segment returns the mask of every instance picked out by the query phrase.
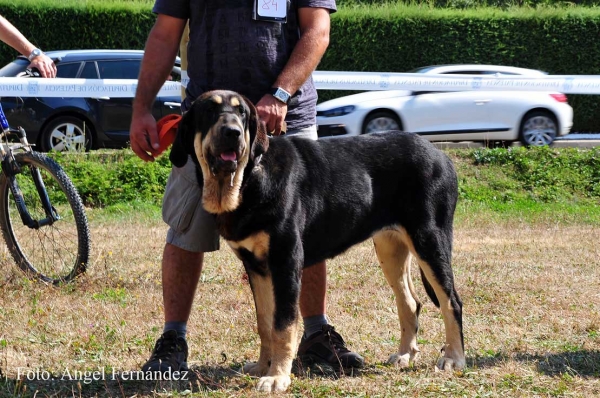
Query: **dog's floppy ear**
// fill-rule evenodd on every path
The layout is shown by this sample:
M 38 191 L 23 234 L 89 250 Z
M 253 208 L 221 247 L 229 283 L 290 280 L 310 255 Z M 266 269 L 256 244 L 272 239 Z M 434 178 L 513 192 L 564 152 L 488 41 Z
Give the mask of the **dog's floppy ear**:
M 169 158 L 172 164 L 177 167 L 182 167 L 187 163 L 188 155 L 193 154 L 194 148 L 193 142 L 195 133 L 195 115 L 194 110 L 195 106 L 192 104 L 191 108 L 184 114 L 179 124 L 176 136 L 172 146 Z
M 267 152 L 269 144 L 269 141 L 265 123 L 260 120 L 255 106 L 247 97 L 242 96 L 251 111 L 248 120 L 248 127 L 250 135 L 250 146 L 251 144 L 250 159 L 253 161 L 260 156 Z

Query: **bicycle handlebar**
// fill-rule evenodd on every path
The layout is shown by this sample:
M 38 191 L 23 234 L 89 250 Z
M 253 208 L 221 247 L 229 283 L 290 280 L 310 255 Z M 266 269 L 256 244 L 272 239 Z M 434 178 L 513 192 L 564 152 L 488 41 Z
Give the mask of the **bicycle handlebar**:
M 18 74 L 17 77 L 42 77 L 40 72 L 37 68 L 33 67 L 34 68 L 27 68 L 25 71 Z M 5 114 L 2 107 L 0 102 L 0 126 L 3 132 L 10 130 L 10 127 Z M 55 65 L 62 61 L 62 57 L 59 57 L 53 60 Z M 17 132 L 18 130 L 13 131 Z

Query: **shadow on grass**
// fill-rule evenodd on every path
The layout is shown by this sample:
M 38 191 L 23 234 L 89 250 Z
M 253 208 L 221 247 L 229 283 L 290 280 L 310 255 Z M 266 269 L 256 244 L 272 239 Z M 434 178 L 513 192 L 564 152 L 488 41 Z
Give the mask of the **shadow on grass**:
M 114 373 L 110 370 L 90 372 L 86 374 L 72 374 L 68 376 L 52 374 L 22 374 L 20 381 L 14 378 L 0 377 L 0 396 L 24 397 L 114 397 L 149 396 L 162 396 L 166 393 L 183 395 L 200 392 L 227 392 L 250 390 L 254 388 L 258 379 L 241 373 L 242 364 L 236 363 L 229 366 L 221 365 L 214 365 L 192 366 L 187 374 L 172 375 L 169 380 L 163 378 L 149 377 L 141 371 L 118 372 Z M 293 374 L 299 378 L 327 378 L 336 379 L 340 377 L 358 377 L 364 374 L 371 374 L 381 372 L 375 368 L 368 367 L 361 372 L 355 370 L 346 372 L 342 375 L 330 367 L 315 365 L 300 367 L 294 363 Z
M 174 375 L 169 379 L 149 379 L 138 371 L 114 373 L 108 370 L 101 374 L 75 375 L 68 376 L 56 375 L 45 376 L 44 380 L 40 375 L 28 377 L 22 374 L 20 380 L 2 376 L 0 380 L 0 396 L 23 397 L 116 397 L 147 396 L 162 396 L 166 393 L 179 393 L 183 394 L 202 392 L 231 392 L 253 389 L 258 379 L 240 373 L 242 364 L 235 363 L 228 366 L 222 365 L 213 365 L 193 366 L 187 374 Z M 590 350 L 575 350 L 560 353 L 540 354 L 517 353 L 513 354 L 501 353 L 495 356 L 467 358 L 467 366 L 475 368 L 491 368 L 508 361 L 516 361 L 534 366 L 539 373 L 549 376 L 557 376 L 568 374 L 585 378 L 600 378 L 600 351 Z M 336 379 L 340 377 L 367 377 L 385 372 L 383 364 L 368 366 L 359 371 L 354 370 L 341 373 L 332 368 L 314 364 L 300 367 L 296 362 L 292 371 L 297 378 L 323 378 Z M 411 371 L 419 372 L 419 366 Z
M 248 387 L 252 380 L 247 376 L 241 374 L 232 367 L 216 366 L 200 366 L 191 368 L 187 373 L 174 374 L 168 377 L 156 377 L 136 371 L 124 372 L 100 371 L 66 376 L 62 375 L 22 375 L 20 380 L 3 377 L 0 381 L 0 398 L 6 394 L 15 397 L 121 397 L 162 395 L 166 392 L 170 393 L 178 392 L 183 394 L 193 392 L 208 392 L 218 390 L 238 390 Z
M 592 350 L 574 350 L 559 353 L 537 354 L 520 353 L 514 354 L 499 354 L 495 356 L 469 358 L 467 361 L 468 366 L 472 367 L 487 368 L 496 366 L 500 363 L 512 360 L 533 364 L 539 373 L 550 376 L 556 376 L 564 374 L 576 375 L 585 378 L 596 378 L 600 377 L 600 351 Z
M 581 377 L 588 378 L 592 377 L 597 378 L 600 376 L 600 352 L 593 350 L 576 350 L 560 353 L 553 353 L 545 355 L 535 355 L 519 354 L 516 358 L 521 361 L 535 362 L 538 371 L 549 376 L 553 376 L 567 373 Z
M 193 366 L 187 374 L 182 373 L 164 378 L 150 377 L 142 372 L 133 371 L 127 372 L 97 371 L 80 374 L 63 375 L 37 374 L 22 375 L 20 380 L 3 377 L 0 380 L 0 396 L 7 394 L 14 397 L 62 397 L 66 396 L 79 397 L 113 397 L 150 396 L 178 392 L 184 394 L 194 392 L 228 391 L 230 392 L 253 388 L 258 379 L 241 373 L 242 364 L 233 364 L 229 366 L 211 365 Z M 338 378 L 342 375 L 330 367 L 315 365 L 300 367 L 295 364 L 293 372 L 298 378 Z M 358 371 L 344 372 L 344 377 L 361 376 Z M 375 370 L 371 371 L 365 370 L 366 373 L 378 372 Z

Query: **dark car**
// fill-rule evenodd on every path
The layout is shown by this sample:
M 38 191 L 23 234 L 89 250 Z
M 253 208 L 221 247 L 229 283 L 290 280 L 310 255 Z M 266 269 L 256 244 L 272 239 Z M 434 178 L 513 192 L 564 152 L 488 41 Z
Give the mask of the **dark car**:
M 55 150 L 59 151 L 68 150 L 84 151 L 101 148 L 123 148 L 129 144 L 129 129 L 132 113 L 132 98 L 112 98 L 105 95 L 93 98 L 51 97 L 1 97 L 1 103 L 11 126 L 21 126 L 26 130 L 29 143 L 35 143 L 38 150 L 46 151 Z M 73 50 L 69 51 L 49 51 L 45 53 L 57 62 L 57 77 L 64 78 L 103 79 L 137 79 L 143 55 L 142 50 Z M 181 96 L 158 97 L 154 104 L 153 113 L 157 120 L 165 115 L 180 112 Z M 29 64 L 27 58 L 21 56 L 0 70 L 0 77 L 15 77 L 24 72 Z M 177 59 L 168 80 L 181 81 L 180 59 Z

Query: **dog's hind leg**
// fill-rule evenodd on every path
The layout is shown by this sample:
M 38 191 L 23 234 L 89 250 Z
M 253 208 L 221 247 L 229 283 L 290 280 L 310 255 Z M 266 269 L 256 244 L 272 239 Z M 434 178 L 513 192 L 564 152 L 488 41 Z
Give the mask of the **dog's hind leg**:
M 417 358 L 419 351 L 417 344 L 418 318 L 421 307 L 421 304 L 417 298 L 410 274 L 411 255 L 408 246 L 405 242 L 406 233 L 396 230 L 387 230 L 377 233 L 373 238 L 376 252 L 384 274 L 395 295 L 401 330 L 401 339 L 399 351 L 389 357 L 388 363 L 395 364 L 401 367 L 407 367 Z
M 257 319 L 258 333 L 261 340 L 260 353 L 258 362 L 251 362 L 244 365 L 243 372 L 253 376 L 261 377 L 268 373 L 270 365 L 272 353 L 272 336 L 275 305 L 273 294 L 273 286 L 271 276 L 262 276 L 252 272 L 248 272 L 249 279 L 255 303 Z
M 452 228 L 440 228 L 428 226 L 413 234 L 412 242 L 422 274 L 430 286 L 426 289 L 429 295 L 435 294 L 434 303 L 439 304 L 445 325 L 446 341 L 443 349 L 444 357 L 439 360 L 437 367 L 442 370 L 461 369 L 466 365 L 465 359 L 462 320 L 462 303 L 454 285 L 454 278 L 451 266 L 452 246 Z

